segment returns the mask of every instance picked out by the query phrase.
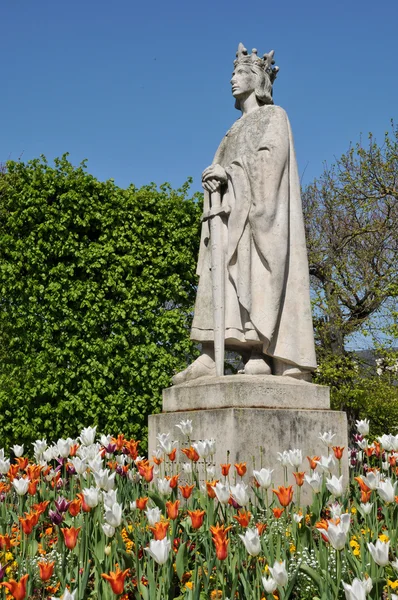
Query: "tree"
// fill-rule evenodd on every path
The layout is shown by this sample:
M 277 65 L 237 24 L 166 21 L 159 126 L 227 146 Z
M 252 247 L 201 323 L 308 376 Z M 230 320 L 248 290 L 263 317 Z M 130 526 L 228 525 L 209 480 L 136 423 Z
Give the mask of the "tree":
M 345 345 L 348 336 L 358 332 L 364 332 L 372 323 L 372 317 L 377 317 L 376 328 L 380 330 L 383 311 L 391 331 L 398 292 L 398 129 L 392 127 L 391 133 L 386 133 L 383 145 L 379 146 L 370 134 L 368 147 L 358 144 L 341 157 L 331 168 L 326 167 L 321 177 L 305 189 L 303 196 L 303 201 L 315 315 L 315 328 L 321 358 L 326 352 L 342 358 L 346 354 Z
M 81 427 L 96 423 L 104 432 L 122 432 L 142 440 L 146 437 L 147 415 L 159 410 L 162 388 L 168 387 L 172 373 L 181 369 L 195 352 L 188 335 L 195 293 L 195 272 L 201 208 L 196 198 L 188 198 L 188 183 L 175 192 L 168 185 L 121 189 L 112 180 L 102 183 L 86 172 L 84 164 L 74 168 L 65 155 L 50 167 L 44 158 L 26 163 L 9 161 L 6 171 L 0 174 L 0 426 L 2 443 L 29 442 L 39 437 L 75 436 Z

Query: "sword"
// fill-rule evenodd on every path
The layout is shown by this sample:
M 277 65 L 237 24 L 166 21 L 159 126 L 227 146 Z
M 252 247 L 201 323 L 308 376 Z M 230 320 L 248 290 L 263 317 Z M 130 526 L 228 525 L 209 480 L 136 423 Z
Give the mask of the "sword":
M 216 376 L 224 376 L 225 336 L 225 262 L 223 238 L 223 226 L 222 215 L 226 212 L 222 209 L 221 202 L 221 195 L 219 191 L 215 191 L 210 194 L 210 209 L 208 216 L 210 223 L 211 259 L 212 281 L 213 314 L 214 330 L 214 344 Z

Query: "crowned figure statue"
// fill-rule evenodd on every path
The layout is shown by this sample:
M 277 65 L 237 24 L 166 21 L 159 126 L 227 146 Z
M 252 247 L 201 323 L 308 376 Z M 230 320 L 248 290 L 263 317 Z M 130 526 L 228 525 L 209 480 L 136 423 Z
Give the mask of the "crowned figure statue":
M 199 278 L 191 337 L 202 345 L 202 355 L 183 371 L 174 376 L 173 383 L 178 384 L 201 377 L 219 375 L 216 369 L 216 330 L 221 328 L 222 347 L 241 353 L 244 363 L 244 373 L 248 375 L 277 375 L 309 380 L 316 364 L 309 286 L 309 276 L 298 172 L 290 124 L 285 111 L 273 103 L 273 85 L 279 69 L 274 64 L 274 51 L 259 57 L 255 48 L 250 55 L 243 45 L 239 44 L 231 82 L 236 107 L 242 114 L 223 138 L 212 163 L 203 173 L 204 213 L 197 271 Z M 222 290 L 221 306 L 215 307 L 217 286 Z M 219 245 L 211 238 L 218 235 Z M 214 228 L 217 219 L 218 230 Z

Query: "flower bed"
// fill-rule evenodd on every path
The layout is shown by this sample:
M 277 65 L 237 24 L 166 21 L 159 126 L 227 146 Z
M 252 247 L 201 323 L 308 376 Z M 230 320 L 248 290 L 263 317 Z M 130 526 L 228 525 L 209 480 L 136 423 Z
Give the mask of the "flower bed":
M 208 467 L 215 441 L 205 440 L 191 445 L 191 423 L 187 420 L 178 425 L 186 436 L 185 448 L 176 449 L 171 432 L 158 436 L 158 450 L 150 460 L 139 456 L 139 442 L 119 437 L 97 436 L 95 428 L 84 429 L 77 440 L 59 440 L 49 447 L 44 439 L 35 441 L 33 460 L 24 455 L 24 447 L 14 446 L 11 459 L 0 450 L 0 594 L 19 600 L 57 598 L 80 600 L 92 598 L 104 600 L 116 598 L 153 600 L 264 599 L 333 599 L 398 598 L 394 593 L 398 586 L 397 532 L 398 498 L 396 491 L 398 436 L 384 435 L 372 444 L 367 441 L 368 424 L 363 421 L 357 423 L 359 432 L 350 453 L 350 486 L 343 490 L 340 463 L 345 449 L 333 446 L 333 432 L 319 434 L 325 446 L 324 456 L 308 457 L 307 473 L 296 471 L 302 460 L 300 449 L 287 450 L 279 457 L 285 468 L 285 485 L 275 489 L 272 484 L 272 465 L 224 464 L 216 468 Z M 311 506 L 300 506 L 300 492 L 303 485 L 312 487 L 313 500 Z M 206 474 L 206 485 L 200 484 L 199 459 Z M 252 485 L 248 486 L 242 478 L 250 474 Z

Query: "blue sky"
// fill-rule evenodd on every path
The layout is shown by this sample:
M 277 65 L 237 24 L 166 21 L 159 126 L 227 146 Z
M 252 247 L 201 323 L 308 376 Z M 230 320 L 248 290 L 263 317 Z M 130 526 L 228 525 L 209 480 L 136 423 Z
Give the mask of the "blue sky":
M 330 163 L 348 148 L 350 142 L 371 131 L 380 139 L 398 110 L 397 37 L 398 5 L 397 0 L 385 0 L 377 4 L 368 0 L 352 0 L 328 2 L 310 0 L 251 3 L 203 0 L 199 2 L 180 1 L 92 0 L 1 0 L 0 45 L 2 64 L 0 162 L 9 158 L 26 160 L 45 154 L 49 160 L 68 151 L 74 164 L 87 157 L 89 171 L 102 180 L 112 178 L 120 185 L 170 182 L 176 188 L 190 176 L 194 178 L 193 190 L 200 190 L 200 173 L 210 164 L 219 141 L 239 114 L 235 109 L 229 84 L 235 52 L 240 40 L 250 49 L 255 46 L 261 54 L 273 48 L 280 72 L 274 87 L 275 102 L 286 108 L 292 124 L 300 171 L 306 183 L 321 173 L 323 161 Z

